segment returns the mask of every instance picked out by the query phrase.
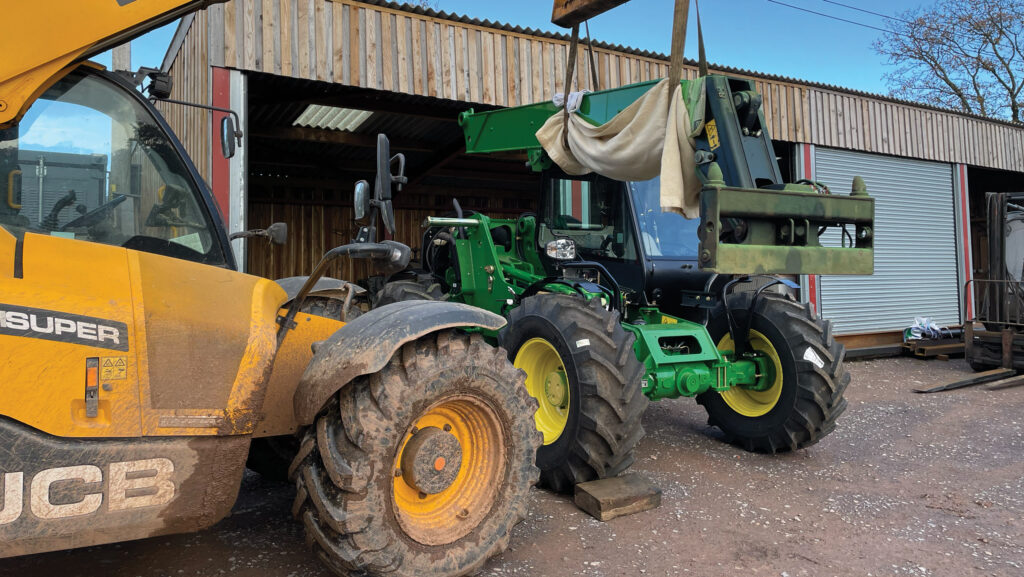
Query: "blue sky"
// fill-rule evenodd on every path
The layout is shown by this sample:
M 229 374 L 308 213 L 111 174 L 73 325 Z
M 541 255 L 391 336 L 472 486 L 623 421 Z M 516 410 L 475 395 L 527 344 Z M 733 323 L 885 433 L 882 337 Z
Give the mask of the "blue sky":
M 714 63 L 882 94 L 887 92 L 881 76 L 888 68 L 870 45 L 880 35 L 877 31 L 804 12 L 766 0 L 704 0 L 701 13 L 708 58 Z M 590 21 L 594 39 L 668 54 L 674 0 L 632 0 Z M 516 25 L 547 30 L 563 30 L 550 23 L 552 0 L 430 0 L 435 9 Z M 173 24 L 151 33 L 133 43 L 133 66 L 159 66 L 175 29 Z M 784 3 L 877 27 L 884 27 L 884 19 L 819 0 L 778 0 Z M 841 0 L 845 4 L 880 13 L 893 14 L 932 2 L 916 0 Z M 696 26 L 692 8 L 686 51 L 688 57 L 696 57 Z M 98 59 L 109 65 L 109 55 Z

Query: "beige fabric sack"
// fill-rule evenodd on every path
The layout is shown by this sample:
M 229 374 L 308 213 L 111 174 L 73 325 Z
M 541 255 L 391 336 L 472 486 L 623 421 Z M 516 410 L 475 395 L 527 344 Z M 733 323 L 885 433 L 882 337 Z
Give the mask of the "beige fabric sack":
M 669 80 L 663 79 L 644 95 L 603 125 L 595 127 L 574 113 L 569 116 L 569 149 L 564 148 L 562 134 L 564 124 L 562 111 L 552 115 L 535 135 L 551 159 L 568 174 L 580 175 L 592 172 L 617 180 L 647 180 L 661 175 L 661 209 L 666 212 L 676 212 L 688 218 L 699 218 L 699 196 L 701 188 L 694 159 L 694 142 L 691 134 L 699 131 L 699 127 L 694 128 L 682 98 L 682 88 L 677 85 L 670 101 Z

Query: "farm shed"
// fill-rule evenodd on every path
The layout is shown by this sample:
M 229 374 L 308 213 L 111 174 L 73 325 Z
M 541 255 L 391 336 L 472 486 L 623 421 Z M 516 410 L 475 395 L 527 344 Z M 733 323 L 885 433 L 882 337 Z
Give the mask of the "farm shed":
M 377 132 L 390 136 L 393 150 L 407 154 L 410 183 L 396 199 L 398 239 L 416 247 L 423 217 L 448 211 L 456 197 L 464 208 L 508 215 L 533 209 L 539 180 L 517 155 L 466 157 L 456 117 L 461 110 L 511 106 L 544 100 L 563 90 L 569 37 L 383 1 L 323 0 L 232 0 L 182 19 L 162 66 L 175 77 L 174 97 L 235 109 L 241 116 L 246 140 L 234 159 L 223 160 L 215 143 L 221 114 L 164 105 L 165 113 L 212 186 L 232 230 L 287 221 L 292 239 L 283 249 L 254 245 L 242 260 L 250 273 L 280 278 L 311 269 L 324 251 L 355 236 L 350 194 L 355 180 L 372 178 Z M 973 295 L 963 293 L 966 281 L 985 271 L 983 193 L 1024 188 L 1024 127 L 836 87 L 714 65 L 712 71 L 754 79 L 764 98 L 766 118 L 785 177 L 818 179 L 840 193 L 848 190 L 854 173 L 863 176 L 877 202 L 876 273 L 869 277 L 812 277 L 803 279 L 803 296 L 836 323 L 836 332 L 854 347 L 893 343 L 915 316 L 929 316 L 942 325 L 958 325 L 974 307 Z M 600 89 L 667 76 L 668 56 L 594 42 Z M 593 89 L 587 51 L 579 51 L 575 87 Z M 363 272 L 346 263 L 338 275 L 356 279 Z

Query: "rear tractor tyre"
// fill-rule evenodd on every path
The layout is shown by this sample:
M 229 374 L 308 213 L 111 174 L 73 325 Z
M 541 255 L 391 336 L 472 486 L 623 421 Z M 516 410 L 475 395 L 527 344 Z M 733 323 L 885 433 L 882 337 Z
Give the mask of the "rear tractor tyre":
M 802 305 L 780 294 L 765 292 L 758 297 L 752 312 L 753 292 L 743 292 L 728 296 L 734 318 L 740 327 L 745 327 L 748 317 L 752 314 L 750 341 L 752 348 L 768 356 L 774 366 L 774 382 L 767 390 L 757 391 L 737 387 L 723 392 L 710 391 L 696 397 L 709 414 L 709 423 L 723 430 L 727 441 L 753 452 L 774 453 L 801 449 L 812 445 L 834 430 L 837 418 L 846 410 L 847 403 L 843 395 L 850 379 L 843 366 L 844 348 L 831 335 L 831 323 L 816 317 L 808 305 Z M 723 310 L 708 322 L 708 331 L 720 350 L 735 349 Z
M 558 492 L 569 492 L 578 483 L 615 476 L 627 469 L 634 462 L 634 450 L 644 434 L 641 417 L 649 402 L 642 390 L 643 365 L 637 360 L 633 348 L 634 336 L 622 328 L 618 312 L 606 310 L 596 298 L 588 302 L 581 298 L 567 295 L 545 294 L 527 298 L 508 314 L 508 324 L 499 334 L 499 342 L 508 352 L 516 367 L 526 371 L 526 389 L 540 404 L 535 421 L 545 440 L 537 455 L 537 465 L 541 471 L 540 484 Z
M 512 527 L 525 518 L 529 491 L 539 476 L 533 460 L 541 439 L 532 422 L 537 403 L 526 394 L 522 376 L 497 348 L 487 345 L 480 336 L 445 331 L 405 345 L 379 373 L 361 377 L 344 387 L 320 413 L 314 424 L 304 432 L 298 455 L 291 469 L 298 490 L 293 511 L 306 527 L 307 540 L 325 563 L 340 575 L 411 577 L 425 575 L 455 577 L 476 571 L 488 558 L 506 549 Z
M 399 280 L 386 283 L 376 296 L 374 303 L 374 308 L 398 302 L 417 300 L 431 300 L 440 301 L 447 300 L 447 296 L 443 291 L 439 284 L 431 281 Z

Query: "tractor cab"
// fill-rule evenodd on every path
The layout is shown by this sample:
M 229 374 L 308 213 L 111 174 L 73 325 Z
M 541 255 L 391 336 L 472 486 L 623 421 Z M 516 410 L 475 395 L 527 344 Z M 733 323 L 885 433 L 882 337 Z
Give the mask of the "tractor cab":
M 543 254 L 545 245 L 556 239 L 572 240 L 578 258 L 602 264 L 614 278 L 630 303 L 642 306 L 658 305 L 671 314 L 686 317 L 693 309 L 684 308 L 676 298 L 663 298 L 668 287 L 677 292 L 682 288 L 695 291 L 703 288 L 711 274 L 698 272 L 699 237 L 699 219 L 685 219 L 680 213 L 662 212 L 660 205 L 660 178 L 643 181 L 620 182 L 598 175 L 573 176 L 556 169 L 549 169 L 544 174 L 537 229 L 538 250 Z M 546 273 L 557 274 L 555 260 L 546 258 Z

